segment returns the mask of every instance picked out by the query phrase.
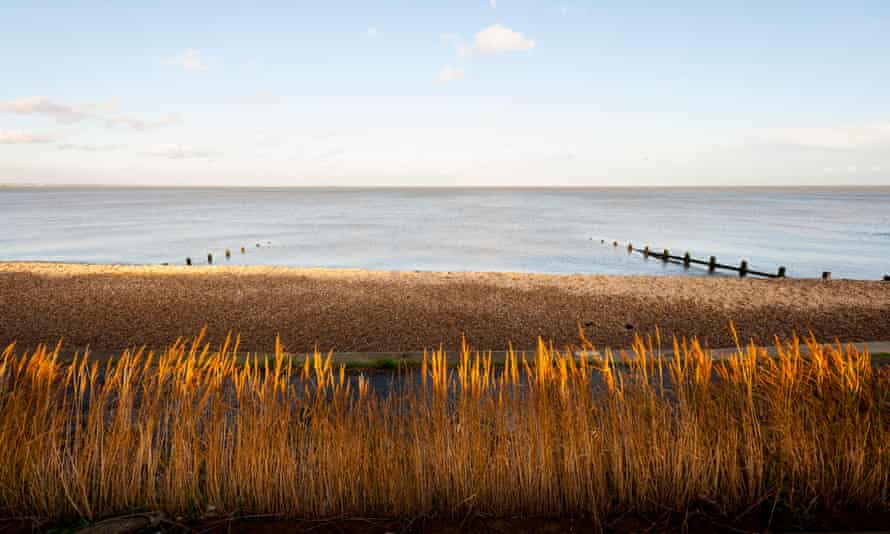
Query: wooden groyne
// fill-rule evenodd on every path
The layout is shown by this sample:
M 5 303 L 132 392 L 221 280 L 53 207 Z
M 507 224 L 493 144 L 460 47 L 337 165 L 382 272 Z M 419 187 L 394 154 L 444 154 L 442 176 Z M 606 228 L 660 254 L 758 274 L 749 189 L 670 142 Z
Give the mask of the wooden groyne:
M 224 248 L 224 255 L 227 260 L 231 260 L 232 256 L 232 252 L 230 248 Z M 207 258 L 207 263 L 212 266 L 213 263 L 213 253 L 208 251 Z M 189 266 L 193 265 L 191 257 L 187 257 L 185 260 L 185 264 Z M 246 246 L 242 245 L 240 247 L 240 254 L 246 254 L 247 250 Z M 260 249 L 261 243 L 257 242 L 255 246 Z M 267 244 L 271 244 L 271 241 L 266 241 Z M 164 263 L 165 266 L 169 263 Z
M 688 251 L 682 256 L 674 255 L 670 253 L 669 249 L 663 249 L 659 252 L 647 245 L 642 248 L 635 248 L 632 243 L 628 242 L 627 247 L 628 254 L 639 253 L 646 259 L 653 258 L 683 266 L 687 268 L 693 265 L 699 265 L 707 267 L 710 274 L 718 270 L 724 270 L 738 273 L 741 278 L 749 275 L 767 278 L 786 278 L 786 266 L 779 266 L 774 273 L 753 270 L 749 268 L 747 260 L 741 260 L 738 266 L 718 262 L 716 256 L 711 256 L 706 260 L 693 258 Z M 832 278 L 831 271 L 823 271 L 820 279 L 829 282 Z M 613 239 L 612 247 L 620 247 L 619 241 Z M 890 282 L 890 275 L 883 275 L 883 281 Z M 607 239 L 601 239 L 600 244 L 607 244 Z
M 639 253 L 646 259 L 653 258 L 680 265 L 687 268 L 693 265 L 699 265 L 707 267 L 709 273 L 721 270 L 736 272 L 741 278 L 749 275 L 767 278 L 784 278 L 786 274 L 786 266 L 779 266 L 774 273 L 753 270 L 749 268 L 747 260 L 742 260 L 737 266 L 718 262 L 717 256 L 710 256 L 707 260 L 695 258 L 688 252 L 681 256 L 673 254 L 666 248 L 658 251 L 647 246 L 640 248 L 634 247 L 632 243 L 627 243 L 628 254 Z M 823 279 L 830 279 L 831 273 L 823 273 Z M 620 246 L 619 241 L 612 241 L 613 248 Z M 601 243 L 605 244 L 606 240 L 602 238 Z

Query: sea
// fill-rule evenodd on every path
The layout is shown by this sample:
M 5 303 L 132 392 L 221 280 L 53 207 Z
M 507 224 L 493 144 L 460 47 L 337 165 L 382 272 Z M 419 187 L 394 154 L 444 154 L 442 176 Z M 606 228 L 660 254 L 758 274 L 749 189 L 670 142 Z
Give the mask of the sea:
M 192 188 L 0 187 L 0 261 L 45 261 L 150 265 L 191 263 L 205 266 L 211 253 L 214 265 L 261 265 L 425 271 L 490 271 L 632 275 L 709 276 L 707 268 L 665 262 L 627 251 L 627 244 L 703 259 L 713 256 L 722 264 L 737 265 L 744 259 L 752 270 L 772 272 L 785 265 L 788 277 L 818 277 L 827 270 L 836 278 L 877 280 L 890 273 L 890 187 L 852 188 L 547 188 Z

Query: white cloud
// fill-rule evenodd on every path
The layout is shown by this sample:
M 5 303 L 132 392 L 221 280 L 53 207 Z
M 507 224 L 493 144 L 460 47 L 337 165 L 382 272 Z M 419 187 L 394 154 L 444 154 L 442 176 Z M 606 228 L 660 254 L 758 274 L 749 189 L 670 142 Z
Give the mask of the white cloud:
M 371 38 L 376 38 L 379 34 L 379 30 L 375 27 L 369 27 L 367 30 L 367 36 Z
M 472 51 L 481 54 L 489 54 L 522 51 L 527 51 L 535 47 L 535 41 L 528 39 L 522 34 L 504 26 L 499 24 L 495 24 L 484 29 L 476 35 Z
M 36 134 L 19 130 L 8 130 L 0 129 L 0 144 L 39 144 L 52 142 L 55 140 L 51 136 Z
M 438 77 L 439 82 L 446 83 L 463 79 L 464 75 L 464 69 L 459 67 L 454 67 L 450 66 L 446 66 L 439 72 Z
M 489 0 L 489 3 L 492 8 L 497 8 L 497 0 Z
M 179 146 L 171 146 L 167 147 L 162 147 L 147 153 L 150 155 L 173 160 L 198 159 L 211 159 L 217 156 L 218 153 L 210 150 Z
M 198 51 L 192 49 L 188 49 L 164 60 L 164 63 L 177 66 L 190 71 L 200 71 L 207 70 L 207 66 L 201 55 Z

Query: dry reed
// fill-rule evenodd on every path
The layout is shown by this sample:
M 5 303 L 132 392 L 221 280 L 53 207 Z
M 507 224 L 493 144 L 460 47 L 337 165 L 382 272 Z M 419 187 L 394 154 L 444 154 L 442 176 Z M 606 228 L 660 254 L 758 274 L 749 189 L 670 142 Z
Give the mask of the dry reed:
M 195 517 L 212 508 L 223 514 L 265 513 L 304 518 L 359 516 L 584 516 L 596 520 L 629 510 L 642 513 L 681 512 L 702 501 L 729 517 L 765 504 L 803 510 L 838 507 L 887 510 L 890 439 L 887 374 L 873 369 L 868 351 L 795 339 L 778 344 L 776 357 L 751 345 L 718 362 L 696 342 L 674 341 L 674 354 L 662 357 L 657 340 L 637 340 L 632 352 L 593 357 L 586 342 L 581 352 L 560 351 L 540 342 L 533 360 L 509 353 L 503 367 L 493 365 L 490 354 L 463 349 L 457 369 L 447 366 L 442 351 L 425 356 L 418 381 L 407 380 L 386 395 L 371 390 L 365 377 L 350 377 L 319 352 L 298 364 L 277 348 L 274 360 L 239 356 L 237 340 L 212 350 L 198 338 L 190 343 L 179 342 L 158 354 L 142 350 L 126 351 L 114 361 L 98 362 L 84 354 L 62 364 L 58 346 L 20 354 L 10 345 L 0 359 L 0 514 L 58 520 L 80 518 L 90 521 L 138 510 L 160 510 L 174 516 Z

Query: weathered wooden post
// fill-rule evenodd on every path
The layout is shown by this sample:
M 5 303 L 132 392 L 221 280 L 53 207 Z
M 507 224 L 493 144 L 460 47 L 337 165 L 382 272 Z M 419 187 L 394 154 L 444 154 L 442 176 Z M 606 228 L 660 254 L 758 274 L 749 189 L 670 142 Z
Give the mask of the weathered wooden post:
M 662 259 L 665 263 L 666 262 L 669 260 L 669 251 L 668 249 L 664 249 L 663 252 Z
M 831 280 L 831 272 L 827 271 L 826 271 L 822 273 L 822 280 L 829 281 L 827 280 Z
M 633 247 L 632 243 L 628 243 L 627 250 L 629 254 L 633 252 Z
M 684 256 L 683 261 L 683 263 L 685 267 L 689 267 L 691 262 L 691 256 L 690 252 L 687 251 Z
M 225 256 L 227 259 L 231 257 L 231 253 L 229 249 L 227 247 L 225 250 Z
M 716 270 L 716 266 L 717 260 L 715 256 L 710 256 L 708 266 L 708 270 L 711 274 L 712 273 Z
M 644 247 L 643 254 L 645 258 L 648 258 L 650 253 L 648 244 L 647 246 Z
M 190 257 L 187 257 L 186 260 L 186 265 L 190 266 L 192 265 L 192 261 Z
M 244 246 L 241 246 L 240 249 L 240 250 L 243 255 L 246 251 Z
M 207 258 L 208 264 L 212 264 L 213 262 L 213 257 L 212 253 L 208 253 Z
M 780 278 L 785 278 L 786 274 L 786 267 L 784 266 L 779 266 L 778 268 L 777 277 Z
M 744 277 L 747 275 L 748 271 L 748 265 L 746 260 L 742 260 L 740 264 L 739 271 L 739 273 L 740 277 Z

